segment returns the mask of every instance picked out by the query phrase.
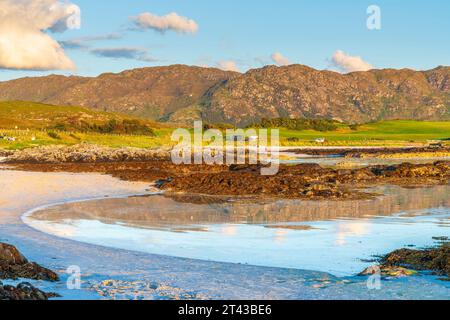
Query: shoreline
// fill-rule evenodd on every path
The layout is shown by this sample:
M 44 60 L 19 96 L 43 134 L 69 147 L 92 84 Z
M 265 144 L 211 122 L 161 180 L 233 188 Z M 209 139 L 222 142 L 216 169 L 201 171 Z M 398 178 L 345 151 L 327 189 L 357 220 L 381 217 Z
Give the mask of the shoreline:
M 360 299 L 376 297 L 378 293 L 357 289 L 365 281 L 351 276 L 351 283 L 347 284 L 345 291 L 334 292 L 336 287 L 340 287 L 346 278 L 336 278 L 323 272 L 251 266 L 147 254 L 86 244 L 41 233 L 23 224 L 20 220 L 21 212 L 18 219 L 0 219 L 0 229 L 2 239 L 19 247 L 27 256 L 53 270 L 57 270 L 63 281 L 50 287 L 42 283 L 32 283 L 44 291 L 61 293 L 63 299 L 73 299 L 130 298 L 127 287 L 136 288 L 138 296 L 147 299 L 156 299 L 160 297 L 198 299 L 266 299 L 313 300 L 325 296 L 340 299 Z M 37 183 L 42 184 L 44 176 L 50 174 L 55 185 L 69 181 L 73 184 L 73 191 L 80 192 L 77 181 L 91 180 L 90 184 L 100 193 L 103 187 L 96 179 L 114 182 L 124 186 L 131 183 L 96 174 L 37 173 L 14 171 L 21 175 L 35 177 Z M 71 291 L 64 287 L 67 275 L 62 271 L 75 262 L 83 269 L 83 287 L 81 291 Z M 442 293 L 442 285 L 425 278 L 409 279 L 402 287 L 407 286 L 412 299 L 417 295 L 414 288 L 426 286 L 438 296 Z M 393 292 L 390 298 L 394 299 L 397 283 L 387 282 L 386 289 Z M 67 197 L 52 188 L 47 191 L 58 197 Z M 327 279 L 332 282 L 324 288 L 318 289 L 323 280 L 319 279 Z M 102 286 L 102 281 L 114 280 L 114 287 Z M 148 283 L 156 283 L 156 289 L 147 288 Z M 87 184 L 82 190 L 84 194 L 89 194 Z M 16 209 L 0 206 L 0 211 Z M 147 265 L 153 265 L 148 271 L 141 268 Z M 42 187 L 36 186 L 30 196 Z M 111 182 L 106 183 L 111 190 Z M 227 283 L 226 289 L 222 284 Z M 283 278 L 283 283 L 278 282 Z M 244 288 L 241 283 L 246 283 Z
M 319 201 L 327 199 L 342 201 L 357 199 L 370 199 L 379 195 L 365 192 L 364 188 L 382 185 L 395 185 L 409 188 L 443 184 L 448 186 L 450 179 L 450 161 L 439 161 L 426 164 L 372 165 L 361 168 L 346 169 L 340 168 L 326 168 L 316 164 L 281 165 L 279 173 L 273 177 L 262 177 L 258 174 L 260 166 L 239 166 L 175 165 L 160 155 L 156 159 L 151 157 L 145 161 L 139 161 L 141 152 L 135 161 L 99 161 L 96 155 L 89 148 L 80 154 L 76 147 L 68 152 L 65 148 L 61 157 L 68 158 L 66 162 L 27 161 L 20 163 L 2 162 L 3 172 L 18 172 L 25 175 L 43 175 L 94 178 L 115 181 L 110 187 L 116 184 L 124 186 L 135 183 L 145 187 L 145 191 L 119 194 L 115 191 L 107 195 L 91 196 L 90 191 L 94 185 L 79 191 L 80 197 L 69 197 L 63 193 L 57 197 L 63 200 L 49 202 L 28 208 L 21 213 L 15 232 L 10 232 L 0 217 L 0 232 L 12 240 L 4 242 L 23 245 L 28 256 L 41 263 L 45 263 L 53 270 L 63 270 L 68 266 L 55 265 L 51 258 L 59 250 L 50 244 L 56 241 L 72 247 L 64 261 L 71 261 L 70 255 L 85 264 L 86 257 L 80 257 L 80 251 L 91 256 L 95 252 L 101 256 L 89 258 L 89 270 L 94 270 L 88 281 L 91 289 L 76 293 L 61 288 L 36 286 L 47 292 L 61 293 L 64 298 L 100 298 L 105 297 L 126 298 L 126 287 L 140 287 L 139 292 L 147 299 L 155 299 L 164 287 L 164 296 L 192 299 L 291 299 L 313 299 L 319 294 L 314 287 L 304 286 L 304 294 L 293 293 L 298 285 L 298 278 L 291 278 L 292 273 L 308 282 L 309 277 L 334 279 L 328 293 L 330 297 L 336 296 L 335 289 L 340 286 L 339 282 L 348 280 L 362 285 L 365 281 L 354 276 L 341 279 L 319 271 L 251 266 L 182 258 L 104 247 L 75 241 L 44 234 L 25 223 L 27 216 L 39 210 L 65 204 L 131 196 L 161 193 L 168 197 L 187 204 L 192 203 L 193 199 L 190 195 L 206 195 L 208 199 L 196 198 L 195 203 L 219 203 L 225 197 L 248 199 L 293 199 Z M 217 289 L 207 281 L 196 279 L 182 267 L 187 265 L 206 270 L 216 269 L 223 270 L 213 277 L 218 284 L 225 279 L 235 282 L 234 289 L 220 295 L 213 292 Z M 142 261 L 125 267 L 125 263 L 137 255 L 145 261 L 158 261 L 159 269 L 174 275 L 172 281 L 162 276 L 158 270 L 156 278 L 161 280 L 158 289 L 147 289 L 148 282 L 137 280 L 141 278 L 155 282 L 155 271 L 141 271 Z M 260 273 L 272 275 L 274 281 L 281 276 L 289 279 L 286 284 L 280 287 L 278 283 L 270 281 L 263 286 L 275 286 L 275 296 L 265 294 L 257 287 Z M 47 255 L 32 256 L 36 244 L 29 241 L 20 236 L 27 229 L 26 233 L 34 234 L 34 238 L 54 240 L 40 240 L 40 245 L 46 247 Z M 374 293 L 357 291 L 353 288 L 340 294 L 338 298 L 373 297 Z M 109 265 L 109 255 L 121 257 L 130 255 L 113 262 L 115 266 L 98 272 L 99 259 L 104 261 L 101 265 Z M 255 281 L 253 289 L 237 293 L 241 289 L 238 282 L 248 280 Z M 441 285 L 426 281 L 419 285 L 416 278 L 407 280 L 414 286 L 435 286 L 438 293 Z M 41 160 L 49 155 L 38 152 L 30 157 Z M 115 284 L 111 289 L 101 284 L 111 279 Z M 201 271 L 204 276 L 211 277 L 216 271 Z M 144 273 L 139 277 L 129 276 L 137 271 Z M 104 258 L 101 252 L 109 252 Z M 313 286 L 322 286 L 320 281 Z M 282 287 L 287 293 L 279 292 Z M 412 295 L 415 290 L 408 288 Z M 73 159 L 86 159 L 81 162 Z M 174 270 L 179 272 L 175 277 Z M 92 162 L 92 154 L 96 160 Z
M 248 263 L 256 266 L 313 270 L 330 273 L 342 277 L 352 277 L 361 271 L 365 266 L 342 269 L 338 265 L 355 265 L 338 256 L 333 259 L 337 266 L 332 263 L 311 265 L 301 253 L 302 249 L 298 249 L 297 258 L 301 263 L 279 264 L 279 250 L 273 252 L 272 260 L 265 262 L 247 258 L 236 260 L 241 252 L 248 252 L 241 257 L 259 256 L 258 252 L 249 252 L 245 245 L 232 255 L 216 256 L 208 254 L 192 255 L 199 243 L 196 238 L 211 237 L 212 243 L 220 244 L 214 234 L 223 229 L 241 230 L 235 234 L 223 234 L 224 240 L 232 241 L 238 234 L 247 235 L 264 232 L 264 228 L 272 229 L 266 235 L 267 239 L 274 237 L 285 238 L 292 230 L 313 232 L 299 233 L 296 237 L 304 235 L 303 243 L 308 244 L 307 238 L 314 237 L 316 232 L 326 235 L 325 230 L 331 226 L 348 228 L 354 232 L 360 232 L 370 225 L 374 227 L 381 223 L 398 223 L 394 213 L 403 212 L 421 212 L 423 216 L 427 215 L 426 210 L 445 201 L 447 209 L 449 204 L 445 191 L 448 187 L 431 188 L 432 194 L 428 189 L 406 190 L 396 187 L 388 187 L 382 196 L 372 201 L 364 201 L 346 202 L 342 204 L 344 208 L 358 208 L 354 214 L 340 210 L 332 211 L 335 206 L 331 202 L 297 201 L 288 200 L 248 204 L 223 204 L 225 209 L 224 214 L 220 215 L 222 204 L 214 204 L 210 207 L 211 202 L 205 202 L 204 206 L 190 200 L 186 203 L 175 200 L 177 210 L 172 212 L 170 204 L 172 201 L 162 195 L 116 199 L 112 198 L 69 205 L 56 206 L 39 212 L 26 223 L 43 232 L 69 239 L 97 245 L 104 245 L 115 248 L 194 259 L 220 261 L 231 263 Z M 400 240 L 394 236 L 380 247 L 367 245 L 364 250 L 353 256 L 352 260 L 364 260 L 372 258 L 366 253 L 382 254 L 400 247 L 405 243 L 413 243 L 421 247 L 432 245 L 432 237 L 441 234 L 439 229 L 428 233 L 428 237 L 420 236 L 415 240 Z M 135 242 L 143 233 L 156 241 L 159 246 L 148 246 L 147 242 Z M 421 190 L 425 198 L 414 206 L 408 201 L 421 194 Z M 184 251 L 177 251 L 176 247 L 183 242 L 191 254 L 186 255 Z M 111 238 L 102 240 L 95 235 L 102 232 L 111 233 Z M 269 241 L 260 245 L 270 251 L 274 249 Z M 152 224 L 159 216 L 166 225 Z M 65 225 L 69 227 L 70 234 L 61 233 Z M 337 235 L 342 247 L 346 240 Z M 337 248 L 346 257 L 350 252 Z M 210 246 L 214 252 L 222 247 Z M 114 233 L 122 241 L 114 241 Z M 403 238 L 408 239 L 408 228 L 406 232 Z M 373 242 L 364 236 L 363 241 Z M 288 237 L 287 242 L 296 239 Z M 81 236 L 71 236 L 72 232 Z M 446 213 L 434 213 L 439 216 Z M 356 241 L 354 245 L 361 246 Z M 417 229 L 418 235 L 422 233 Z
M 156 161 L 100 163 L 94 165 L 87 163 L 33 164 L 8 164 L 7 167 L 24 171 L 37 172 L 53 172 L 96 173 L 107 174 L 125 181 L 145 182 L 170 195 L 185 195 L 194 194 L 210 196 L 229 196 L 315 200 L 332 199 L 336 200 L 369 199 L 377 195 L 362 191 L 367 187 L 382 185 L 395 185 L 407 187 L 430 185 L 449 184 L 450 180 L 450 161 L 438 161 L 426 164 L 372 165 L 350 169 L 340 168 L 326 168 L 319 165 L 310 163 L 289 165 L 281 165 L 278 173 L 273 176 L 263 176 L 259 175 L 260 165 L 238 165 L 231 166 L 217 165 L 213 166 L 205 165 L 175 165 L 169 161 L 157 160 Z

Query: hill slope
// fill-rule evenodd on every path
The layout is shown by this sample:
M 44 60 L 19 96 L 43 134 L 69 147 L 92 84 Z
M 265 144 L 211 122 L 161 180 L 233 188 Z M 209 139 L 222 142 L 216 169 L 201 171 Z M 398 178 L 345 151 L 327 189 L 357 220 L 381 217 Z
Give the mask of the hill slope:
M 168 67 L 159 67 L 130 70 L 117 74 L 103 74 L 95 78 L 54 76 L 31 78 L 24 78 L 0 83 L 0 101 L 20 100 L 38 102 L 58 105 L 69 105 L 87 107 L 99 110 L 126 113 L 152 119 L 159 119 L 179 110 L 193 105 L 212 87 L 238 74 L 213 69 L 175 65 Z
M 450 68 L 442 68 L 424 72 L 418 72 L 410 70 L 379 70 L 342 74 L 326 71 L 318 71 L 301 65 L 294 65 L 282 68 L 270 67 L 253 70 L 228 82 L 213 93 L 206 116 L 216 121 L 233 121 L 237 123 L 245 123 L 252 118 L 295 117 L 340 119 L 346 122 L 367 122 L 376 120 L 399 119 L 416 119 L 427 120 L 450 119 Z
M 143 133 L 151 134 L 151 127 L 156 127 L 155 123 L 145 120 L 138 119 L 131 116 L 99 111 L 96 111 L 81 107 L 69 106 L 58 106 L 39 103 L 18 101 L 12 101 L 8 102 L 0 102 L 0 129 L 53 129 L 66 131 L 83 131 L 105 133 Z
M 450 120 L 450 67 L 440 67 L 429 71 L 397 70 L 390 69 L 344 74 L 327 71 L 320 71 L 301 65 L 278 67 L 271 66 L 252 70 L 244 74 L 223 71 L 216 69 L 173 65 L 175 66 L 137 69 L 115 74 L 104 74 L 95 78 L 52 76 L 37 78 L 26 78 L 0 83 L 0 100 L 25 100 L 62 105 L 77 105 L 100 110 L 126 113 L 152 119 L 186 122 L 199 117 L 214 122 L 227 122 L 240 125 L 250 124 L 263 118 L 296 117 L 339 119 L 348 122 L 363 122 L 394 119 Z

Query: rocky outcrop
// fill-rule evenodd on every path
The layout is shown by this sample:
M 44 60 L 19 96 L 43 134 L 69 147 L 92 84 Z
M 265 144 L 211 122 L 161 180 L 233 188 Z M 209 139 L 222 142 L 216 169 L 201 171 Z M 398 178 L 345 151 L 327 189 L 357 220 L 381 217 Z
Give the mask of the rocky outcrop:
M 54 272 L 41 266 L 34 262 L 30 262 L 19 252 L 17 248 L 11 245 L 3 243 L 0 243 L 0 279 L 14 279 L 23 278 L 37 280 L 54 281 L 58 281 L 59 279 L 58 275 Z
M 382 276 L 387 277 L 398 277 L 413 276 L 418 274 L 418 271 L 431 271 L 433 274 L 444 277 L 440 280 L 450 281 L 450 244 L 448 237 L 442 237 L 445 238 L 440 246 L 419 250 L 409 249 L 405 248 L 393 251 L 380 259 L 378 266 L 373 266 L 368 268 L 358 275 L 363 276 L 369 276 L 378 273 Z
M 73 146 L 46 146 L 37 148 L 33 148 L 16 151 L 7 157 L 4 162 L 9 163 L 90 163 L 113 162 L 144 161 L 159 159 L 168 159 L 169 155 L 169 151 L 159 150 L 153 150 L 133 148 L 123 148 L 117 149 L 87 144 L 81 144 Z
M 50 298 L 54 298 L 60 296 L 53 293 L 46 293 L 36 288 L 29 283 L 25 282 L 21 283 L 15 287 L 10 285 L 4 285 L 0 280 L 0 300 L 35 300 L 33 301 L 42 300 L 47 300 Z
M 440 276 L 446 276 L 449 281 L 450 279 L 450 241 L 438 247 L 429 249 L 421 250 L 403 249 L 397 250 L 385 256 L 382 260 L 383 267 L 405 267 L 420 271 L 427 270 L 431 271 Z
M 161 184 L 161 188 L 169 191 L 195 193 L 214 195 L 255 195 L 288 198 L 325 199 L 346 199 L 370 197 L 372 195 L 355 190 L 352 186 L 389 183 L 394 184 L 423 183 L 435 183 L 439 181 L 445 184 L 450 178 L 450 162 L 443 161 L 432 164 L 413 164 L 407 163 L 391 166 L 382 165 L 356 169 L 340 169 L 324 168 L 317 164 L 302 164 L 294 166 L 282 165 L 278 173 L 272 176 L 261 176 L 259 166 L 232 166 L 227 170 L 216 172 L 194 172 L 188 175 L 175 174 L 168 180 Z
M 423 185 L 448 184 L 450 180 L 450 162 L 444 161 L 427 164 L 378 165 L 361 168 L 340 169 L 324 168 L 317 164 L 281 165 L 277 174 L 272 176 L 261 176 L 261 165 L 234 165 L 230 166 L 222 165 L 176 165 L 166 160 L 152 160 L 154 161 L 118 163 L 112 162 L 98 163 L 94 166 L 86 163 L 36 164 L 15 164 L 16 169 L 44 172 L 101 172 L 129 181 L 156 182 L 156 187 L 168 191 L 170 195 L 175 193 L 226 196 L 255 196 L 279 198 L 318 199 L 352 199 L 369 198 L 374 196 L 357 189 L 379 184 L 408 185 Z
M 325 118 L 357 123 L 388 119 L 411 119 L 434 120 L 450 119 L 450 67 L 440 67 L 429 71 L 399 70 L 390 69 L 344 74 L 328 71 L 321 71 L 301 65 L 293 65 L 282 67 L 268 66 L 263 68 L 251 70 L 244 74 L 222 71 L 217 69 L 176 65 L 172 66 L 137 69 L 115 74 L 104 74 L 95 78 L 52 76 L 37 78 L 26 78 L 0 83 L 0 101 L 22 100 L 61 105 L 83 106 L 103 111 L 112 111 L 131 114 L 153 119 L 189 122 L 200 118 L 212 122 L 225 122 L 240 125 L 256 122 L 263 118 L 291 117 L 296 118 Z
M 30 262 L 21 254 L 17 248 L 11 245 L 3 243 L 0 243 L 0 279 L 4 280 L 8 279 L 15 280 L 24 278 L 26 279 L 50 281 L 54 282 L 59 280 L 58 275 L 52 271 L 41 266 L 34 262 Z M 46 293 L 40 290 L 29 283 L 23 282 L 16 286 L 10 285 L 4 285 L 2 281 L 0 281 L 0 300 L 47 300 L 50 298 L 58 297 L 59 295 L 52 293 Z

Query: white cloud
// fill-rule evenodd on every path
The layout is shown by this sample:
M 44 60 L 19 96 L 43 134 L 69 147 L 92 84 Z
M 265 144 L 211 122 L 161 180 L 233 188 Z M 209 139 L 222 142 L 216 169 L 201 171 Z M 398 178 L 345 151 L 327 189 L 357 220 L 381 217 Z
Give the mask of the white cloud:
M 66 1 L 62 2 L 55 0 L 0 0 L 0 68 L 15 69 L 38 70 L 71 70 L 75 69 L 75 65 L 66 55 L 58 42 L 53 39 L 46 31 L 58 32 L 62 32 L 70 28 L 80 28 L 80 23 L 79 14 L 80 10 L 79 7 Z
M 290 60 L 286 57 L 281 54 L 282 53 L 277 52 L 271 55 L 271 60 L 279 66 L 286 66 L 291 64 Z
M 180 33 L 189 33 L 194 34 L 198 31 L 199 27 L 197 23 L 193 20 L 186 17 L 181 16 L 174 12 L 168 14 L 163 16 L 160 16 L 147 12 L 141 14 L 136 17 L 130 17 L 138 27 L 142 29 L 152 29 L 160 32 L 164 32 L 170 30 Z
M 333 54 L 332 61 L 333 65 L 343 72 L 368 71 L 368 70 L 373 69 L 373 66 L 358 56 L 354 56 L 348 55 L 342 51 L 338 50 Z
M 231 71 L 240 72 L 239 68 L 237 66 L 236 62 L 231 60 L 226 60 L 222 61 L 219 61 L 216 66 L 220 69 L 224 70 L 225 71 Z

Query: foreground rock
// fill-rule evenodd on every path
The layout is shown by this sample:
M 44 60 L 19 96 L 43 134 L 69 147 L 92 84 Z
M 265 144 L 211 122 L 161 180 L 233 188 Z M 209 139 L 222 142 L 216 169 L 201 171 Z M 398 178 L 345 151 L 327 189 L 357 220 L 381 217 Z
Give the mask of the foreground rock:
M 59 279 L 58 275 L 52 271 L 41 266 L 33 262 L 29 262 L 15 247 L 4 243 L 0 243 L 0 279 L 11 279 L 15 280 L 19 278 L 24 278 L 36 280 L 54 281 L 58 281 Z
M 445 242 L 440 246 L 423 250 L 403 249 L 396 250 L 381 258 L 380 261 L 380 265 L 376 267 L 369 267 L 358 275 L 363 276 L 369 276 L 381 272 L 381 275 L 387 277 L 398 277 L 413 276 L 418 274 L 418 271 L 431 271 L 436 275 L 444 277 L 440 280 L 450 281 L 450 242 Z
M 46 293 L 36 288 L 30 284 L 26 282 L 20 283 L 17 287 L 9 285 L 4 285 L 0 280 L 0 300 L 47 300 L 50 298 L 54 298 L 60 296 L 53 293 Z
M 47 146 L 16 151 L 12 153 L 5 153 L 7 163 L 94 163 L 109 162 L 146 161 L 158 159 L 168 159 L 169 152 L 161 150 L 153 150 L 133 148 L 122 148 L 118 149 L 110 148 L 88 144 L 80 144 L 72 146 Z
M 20 278 L 24 278 L 36 280 L 54 281 L 58 281 L 59 279 L 58 275 L 52 271 L 41 266 L 33 262 L 29 262 L 14 246 L 0 242 L 0 279 L 9 279 L 16 280 Z M 53 293 L 46 293 L 38 289 L 26 282 L 21 283 L 17 286 L 5 285 L 0 280 L 0 300 L 47 300 L 50 298 L 58 297 L 58 295 Z
M 180 192 L 186 192 L 215 195 L 259 195 L 289 198 L 328 199 L 349 199 L 370 197 L 371 195 L 357 190 L 356 188 L 376 184 L 397 184 L 402 185 L 417 184 L 448 183 L 450 176 L 450 162 L 435 162 L 437 163 L 416 165 L 407 163 L 393 166 L 373 166 L 359 169 L 347 170 L 324 168 L 316 164 L 303 164 L 295 166 L 281 166 L 278 174 L 271 176 L 261 176 L 259 166 L 232 166 L 223 171 L 217 172 L 192 172 L 187 175 L 175 175 L 161 184 L 161 188 L 169 191 Z
M 446 277 L 446 280 L 450 280 L 450 242 L 443 244 L 439 247 L 422 250 L 403 249 L 397 250 L 389 254 L 382 259 L 382 264 L 383 268 L 398 267 L 410 268 L 415 270 L 424 271 L 428 270 L 431 271 L 437 275 Z
M 158 188 L 174 193 L 187 193 L 224 196 L 259 196 L 279 198 L 318 199 L 363 199 L 375 196 L 359 190 L 368 186 L 377 184 L 418 185 L 447 184 L 450 179 L 450 161 L 442 161 L 429 164 L 415 164 L 405 163 L 398 165 L 381 165 L 362 168 L 324 168 L 317 164 L 281 165 L 277 174 L 270 176 L 261 176 L 261 165 L 175 165 L 169 160 L 169 151 L 125 148 L 121 149 L 114 149 L 85 144 L 67 147 L 44 147 L 19 151 L 8 157 L 6 162 L 15 164 L 20 170 L 45 171 L 99 172 L 113 175 L 125 180 L 156 182 Z

